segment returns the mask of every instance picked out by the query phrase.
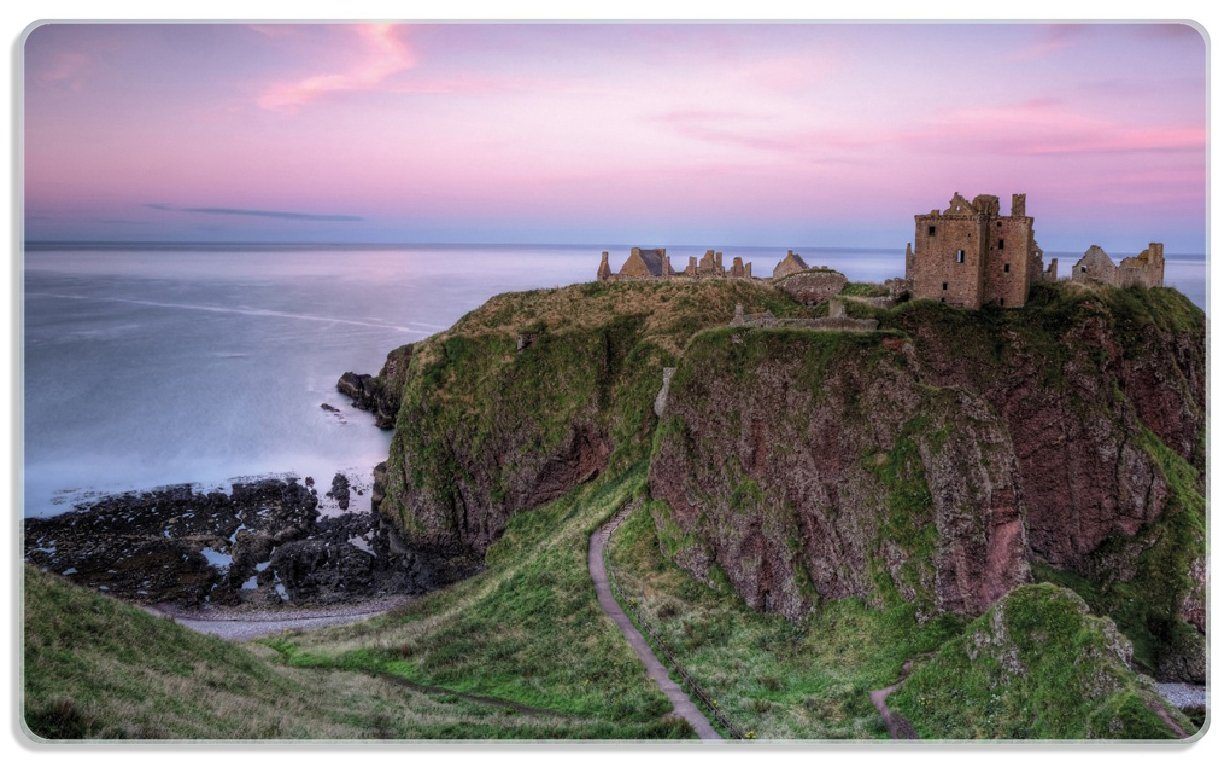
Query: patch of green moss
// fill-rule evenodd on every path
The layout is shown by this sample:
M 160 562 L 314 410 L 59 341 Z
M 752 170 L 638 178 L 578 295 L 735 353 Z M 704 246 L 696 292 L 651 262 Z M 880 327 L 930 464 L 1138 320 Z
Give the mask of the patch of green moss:
M 920 415 L 909 420 L 887 453 L 869 455 L 863 459 L 864 466 L 887 488 L 886 513 L 880 524 L 877 544 L 890 543 L 905 552 L 906 559 L 898 572 L 899 581 L 916 593 L 916 607 L 929 613 L 934 607 L 934 557 L 938 541 L 938 533 L 934 520 L 934 503 L 926 478 L 916 437 L 936 435 L 927 418 Z M 898 590 L 885 572 L 880 581 L 880 596 L 891 598 Z
M 891 295 L 888 287 L 881 284 L 868 283 L 864 282 L 847 282 L 840 293 L 843 296 L 876 297 L 883 297 Z

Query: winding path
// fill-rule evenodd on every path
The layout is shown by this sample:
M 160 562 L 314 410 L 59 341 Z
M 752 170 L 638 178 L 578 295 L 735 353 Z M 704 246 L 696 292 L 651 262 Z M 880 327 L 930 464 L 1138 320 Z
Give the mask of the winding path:
M 880 715 L 892 739 L 919 739 L 918 734 L 909 721 L 904 716 L 889 708 L 886 703 L 886 699 L 901 686 L 901 681 L 890 686 L 870 692 L 870 698 Z
M 635 627 L 614 597 L 607 574 L 604 555 L 606 544 L 612 534 L 626 518 L 635 504 L 624 508 L 594 533 L 590 538 L 588 564 L 602 610 L 614 621 L 652 678 L 671 702 L 674 714 L 687 720 L 701 740 L 722 740 L 721 736 L 717 733 L 707 718 L 696 706 L 676 682 L 671 679 L 667 670 L 655 655 L 642 635 Z

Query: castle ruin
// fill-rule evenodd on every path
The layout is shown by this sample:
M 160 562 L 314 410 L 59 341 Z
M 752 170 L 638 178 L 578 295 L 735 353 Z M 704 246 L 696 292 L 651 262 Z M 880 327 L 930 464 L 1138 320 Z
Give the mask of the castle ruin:
M 778 279 L 790 275 L 808 270 L 809 266 L 801 257 L 792 250 L 788 250 L 786 257 L 774 267 L 772 279 Z
M 1058 280 L 1058 257 L 1043 266 L 1043 252 L 1034 238 L 1033 218 L 1026 213 L 1026 194 L 1013 194 L 1010 213 L 1001 212 L 999 196 L 981 193 L 970 200 L 958 192 L 953 195 L 946 210 L 916 215 L 914 242 L 906 244 L 906 278 L 890 278 L 883 283 L 888 296 L 876 297 L 874 307 L 886 307 L 903 298 L 932 299 L 957 308 L 978 309 L 986 305 L 1008 308 L 1023 308 L 1035 283 Z M 603 251 L 597 273 L 598 281 L 671 278 L 690 279 L 725 278 L 753 279 L 752 265 L 736 255 L 727 269 L 721 251 L 707 250 L 702 257 L 691 256 L 681 272 L 673 268 L 666 248 L 644 249 L 635 246 L 617 273 L 611 270 L 608 251 Z M 1073 268 L 1072 280 L 1077 283 L 1151 287 L 1164 285 L 1164 246 L 1154 242 L 1138 255 L 1125 258 L 1117 267 L 1100 246 L 1092 246 Z M 827 268 L 812 267 L 791 249 L 771 271 L 773 284 L 805 304 L 819 304 L 844 291 L 846 277 Z
M 1160 243 L 1151 243 L 1139 255 L 1125 257 L 1117 267 L 1104 250 L 1098 245 L 1092 245 L 1073 266 L 1072 281 L 1082 283 L 1096 283 L 1124 287 L 1134 286 L 1151 287 L 1163 286 L 1164 280 L 1164 245 Z
M 598 281 L 667 278 L 671 277 L 688 278 L 752 278 L 752 265 L 743 261 L 742 257 L 735 256 L 729 269 L 724 266 L 722 251 L 708 250 L 700 259 L 692 255 L 682 271 L 676 271 L 671 264 L 666 248 L 648 249 L 633 247 L 628 258 L 617 272 L 612 272 L 609 262 L 609 252 L 603 251 L 597 274 Z

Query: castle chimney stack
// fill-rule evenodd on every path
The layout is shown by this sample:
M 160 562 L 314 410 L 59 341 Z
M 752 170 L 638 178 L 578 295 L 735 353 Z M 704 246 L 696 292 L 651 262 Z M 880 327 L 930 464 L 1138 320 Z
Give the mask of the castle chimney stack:
M 611 275 L 611 272 L 609 264 L 609 251 L 603 251 L 601 257 L 601 262 L 597 274 L 597 279 L 600 281 L 604 281 L 609 279 Z
M 1012 195 L 1012 217 L 1021 217 L 1026 216 L 1026 194 L 1022 193 Z

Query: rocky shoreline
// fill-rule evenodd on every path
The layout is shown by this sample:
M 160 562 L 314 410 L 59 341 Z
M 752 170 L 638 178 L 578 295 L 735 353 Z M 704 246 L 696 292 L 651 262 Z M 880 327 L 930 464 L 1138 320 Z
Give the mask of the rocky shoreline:
M 251 619 L 261 610 L 344 605 L 353 607 L 370 600 L 409 596 L 438 588 L 473 573 L 479 567 L 476 559 L 405 544 L 394 528 L 369 509 L 352 508 L 352 497 L 365 492 L 339 472 L 322 500 L 312 478 L 268 478 L 233 485 L 229 494 L 221 490 L 198 491 L 191 485 L 174 485 L 147 491 L 104 496 L 58 516 L 25 520 L 25 556 L 28 563 L 100 592 L 146 605 L 171 606 L 178 615 L 217 620 L 219 610 Z

